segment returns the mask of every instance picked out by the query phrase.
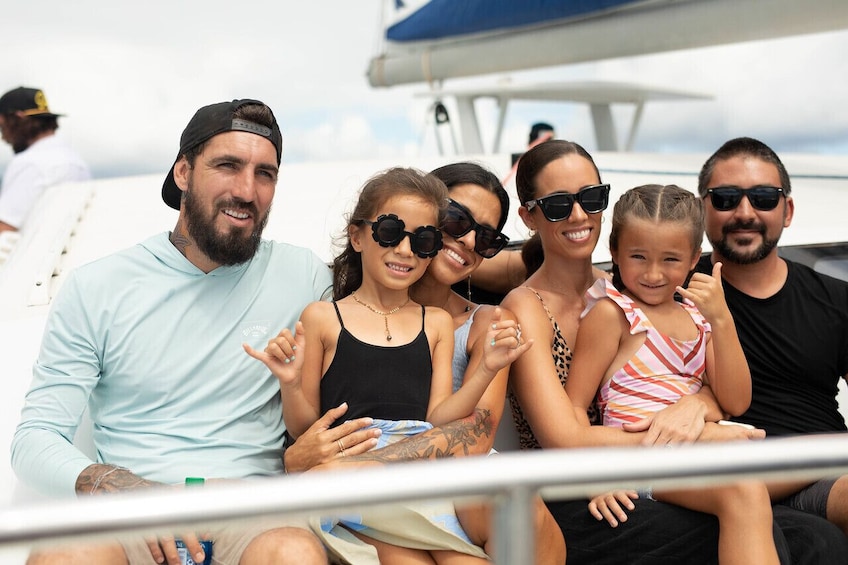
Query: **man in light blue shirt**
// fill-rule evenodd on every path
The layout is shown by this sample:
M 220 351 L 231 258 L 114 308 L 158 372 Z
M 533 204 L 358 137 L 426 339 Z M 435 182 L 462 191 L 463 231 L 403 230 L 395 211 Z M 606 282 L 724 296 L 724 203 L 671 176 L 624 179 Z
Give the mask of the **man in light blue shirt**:
M 235 479 L 282 473 L 283 424 L 278 383 L 265 367 L 243 353 L 243 342 L 261 349 L 281 327 L 292 327 L 307 303 L 324 298 L 331 284 L 330 269 L 309 250 L 260 239 L 275 191 L 282 146 L 281 134 L 271 109 L 256 100 L 233 100 L 200 108 L 182 134 L 179 154 L 162 187 L 163 201 L 180 212 L 174 232 L 159 234 L 134 247 L 78 268 L 69 278 L 52 305 L 34 375 L 12 447 L 12 464 L 19 478 L 40 490 L 55 495 L 84 495 L 183 482 L 186 476 Z M 314 536 L 291 521 L 246 530 L 226 527 L 212 533 L 216 561 L 264 564 L 283 551 L 287 563 L 326 563 L 325 552 Z M 108 546 L 34 555 L 30 562 L 179 563 L 174 540 L 147 543 L 141 539 Z M 99 461 L 91 461 L 71 443 L 85 407 L 90 409 Z M 183 539 L 197 562 L 203 562 L 203 548 L 190 534 Z

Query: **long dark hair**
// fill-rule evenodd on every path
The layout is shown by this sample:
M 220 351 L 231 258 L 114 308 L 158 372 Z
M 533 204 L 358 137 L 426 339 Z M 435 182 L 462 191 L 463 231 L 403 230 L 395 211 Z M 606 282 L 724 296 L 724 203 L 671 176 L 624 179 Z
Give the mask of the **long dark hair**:
M 363 278 L 361 255 L 353 247 L 350 241 L 349 230 L 351 226 L 362 226 L 364 220 L 372 219 L 380 207 L 393 196 L 408 195 L 418 197 L 432 204 L 438 211 L 438 222 L 440 223 L 447 204 L 448 193 L 444 183 L 434 176 L 413 168 L 392 168 L 377 174 L 367 181 L 360 191 L 356 206 L 350 215 L 343 237 L 343 251 L 333 260 L 333 299 L 339 300 L 347 296 L 361 286 Z
M 479 185 L 496 196 L 500 203 L 500 212 L 498 224 L 495 226 L 498 231 L 502 230 L 507 220 L 510 205 L 509 196 L 496 175 L 479 164 L 471 162 L 460 162 L 442 166 L 435 169 L 430 173 L 443 181 L 449 191 L 455 186 L 463 184 L 470 184 Z
M 19 116 L 14 113 L 4 114 L 6 126 L 6 134 L 14 153 L 19 153 L 25 150 L 31 146 L 37 138 L 47 132 L 55 132 L 58 128 L 58 121 L 56 116 Z

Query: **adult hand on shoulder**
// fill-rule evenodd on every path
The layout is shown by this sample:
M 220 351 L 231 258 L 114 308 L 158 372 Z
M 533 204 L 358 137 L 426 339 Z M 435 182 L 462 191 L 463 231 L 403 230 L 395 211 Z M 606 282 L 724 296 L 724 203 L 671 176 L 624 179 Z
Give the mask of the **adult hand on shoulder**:
M 287 447 L 284 457 L 284 465 L 288 473 L 303 472 L 318 466 L 338 462 L 344 458 L 364 453 L 376 447 L 381 431 L 377 429 L 363 429 L 372 424 L 372 418 L 361 418 L 345 422 L 334 428 L 329 427 L 345 414 L 348 408 L 345 402 L 338 407 L 329 410 L 302 434 L 292 445 Z
M 704 429 L 706 409 L 703 403 L 699 401 L 692 395 L 683 397 L 676 403 L 638 422 L 624 424 L 623 429 L 629 432 L 639 432 L 648 431 L 641 444 L 648 446 L 692 443 L 699 439 Z

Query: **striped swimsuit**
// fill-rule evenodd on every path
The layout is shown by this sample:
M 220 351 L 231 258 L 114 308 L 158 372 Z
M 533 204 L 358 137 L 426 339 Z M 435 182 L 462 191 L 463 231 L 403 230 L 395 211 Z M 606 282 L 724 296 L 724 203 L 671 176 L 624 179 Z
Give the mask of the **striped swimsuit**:
M 607 279 L 599 279 L 586 293 L 587 306 L 583 316 L 600 300 L 609 298 L 622 309 L 630 326 L 630 334 L 646 333 L 645 342 L 625 365 L 616 371 L 611 378 L 602 385 L 598 393 L 597 402 L 603 416 L 604 425 L 618 427 L 625 423 L 638 421 L 676 402 L 680 397 L 698 392 L 702 386 L 705 369 L 706 334 L 711 331 L 710 325 L 691 302 L 679 304 L 691 317 L 698 330 L 698 336 L 692 340 L 681 341 L 662 334 L 654 327 L 639 307 L 628 297 L 622 294 Z

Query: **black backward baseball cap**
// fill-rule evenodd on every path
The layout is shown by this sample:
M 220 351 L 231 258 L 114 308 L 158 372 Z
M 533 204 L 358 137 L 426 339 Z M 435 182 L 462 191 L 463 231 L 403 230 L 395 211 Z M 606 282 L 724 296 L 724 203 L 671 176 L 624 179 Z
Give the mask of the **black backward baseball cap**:
M 277 165 L 281 164 L 282 136 L 276 120 L 272 115 L 272 124 L 270 128 L 263 125 L 233 117 L 236 111 L 243 106 L 250 105 L 259 105 L 266 106 L 263 102 L 251 99 L 243 99 L 213 104 L 200 108 L 191 119 L 181 135 L 179 152 L 162 186 L 162 197 L 165 203 L 172 208 L 179 210 L 181 198 L 181 191 L 174 181 L 174 167 L 182 155 L 218 134 L 230 131 L 243 131 L 255 134 L 266 138 L 276 147 Z

